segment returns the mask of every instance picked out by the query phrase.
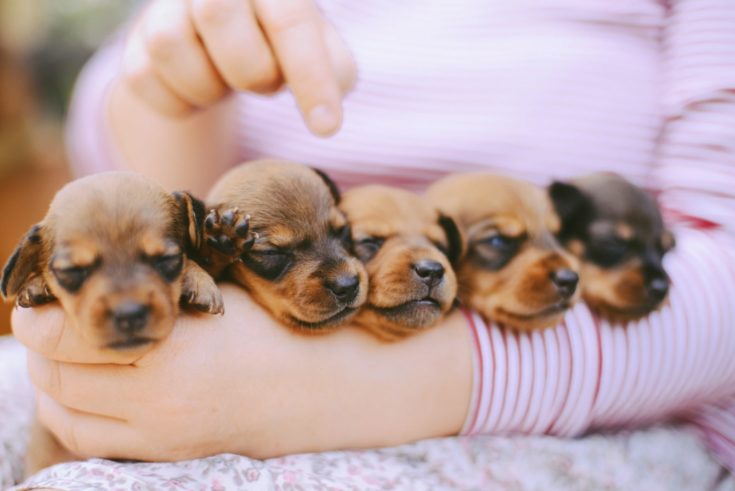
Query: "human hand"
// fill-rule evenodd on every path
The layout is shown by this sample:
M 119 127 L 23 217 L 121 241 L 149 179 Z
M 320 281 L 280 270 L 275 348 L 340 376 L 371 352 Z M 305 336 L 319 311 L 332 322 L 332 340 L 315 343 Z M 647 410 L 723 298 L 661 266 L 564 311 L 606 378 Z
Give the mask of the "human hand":
M 392 445 L 429 437 L 456 433 L 463 422 L 469 400 L 471 376 L 471 358 L 467 330 L 460 313 L 452 317 L 449 323 L 399 343 L 382 344 L 358 330 L 347 327 L 325 336 L 301 336 L 275 323 L 269 315 L 252 302 L 240 288 L 222 284 L 221 288 L 227 309 L 224 316 L 185 315 L 179 319 L 171 335 L 144 355 L 98 350 L 86 345 L 65 319 L 62 309 L 56 305 L 30 309 L 16 309 L 13 314 L 14 335 L 29 348 L 28 368 L 38 394 L 38 412 L 40 420 L 76 455 L 145 460 L 178 460 L 228 452 L 263 458 L 299 452 Z
M 184 116 L 199 108 L 205 108 L 217 102 L 233 90 L 267 94 L 278 90 L 285 82 L 291 90 L 309 129 L 317 135 L 326 136 L 336 131 L 341 124 L 342 113 L 341 102 L 343 95 L 354 86 L 356 74 L 355 64 L 350 52 L 331 24 L 323 18 L 312 0 L 151 0 L 133 26 L 126 41 L 123 63 L 123 78 L 135 94 L 158 112 L 172 116 Z

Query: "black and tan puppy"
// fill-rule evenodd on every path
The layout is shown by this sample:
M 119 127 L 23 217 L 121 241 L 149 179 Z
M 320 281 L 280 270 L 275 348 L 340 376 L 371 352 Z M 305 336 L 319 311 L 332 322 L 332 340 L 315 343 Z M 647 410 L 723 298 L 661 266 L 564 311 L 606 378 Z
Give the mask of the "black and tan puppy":
M 466 252 L 457 270 L 460 300 L 486 317 L 507 327 L 523 331 L 549 327 L 558 323 L 577 297 L 578 261 L 561 247 L 553 235 L 558 229 L 559 222 L 551 203 L 544 191 L 529 183 L 495 175 L 478 173 L 449 176 L 435 183 L 427 192 L 428 199 L 443 212 L 455 218 L 466 243 Z
M 139 351 L 148 349 L 171 332 L 180 304 L 210 313 L 223 313 L 222 297 L 212 278 L 194 262 L 187 258 L 186 252 L 198 235 L 191 197 L 184 193 L 173 195 L 137 174 L 114 172 L 91 176 L 71 182 L 56 194 L 45 217 L 27 233 L 4 268 L 1 284 L 2 297 L 25 308 L 59 300 L 71 324 L 89 344 L 100 349 Z M 53 439 L 38 430 L 31 444 L 28 466 L 31 472 L 56 462 L 56 449 L 42 448 L 53 444 Z
M 368 300 L 356 318 L 356 322 L 384 340 L 395 340 L 434 325 L 452 308 L 457 292 L 457 281 L 451 264 L 461 255 L 461 240 L 457 227 L 452 219 L 443 215 L 421 197 L 407 191 L 383 186 L 373 185 L 353 189 L 345 193 L 340 207 L 347 215 L 353 234 L 356 254 L 366 265 L 369 281 Z
M 653 197 L 643 190 L 617 175 L 609 173 L 598 173 L 581 178 L 570 183 L 556 182 L 550 186 L 549 192 L 562 222 L 559 237 L 562 243 L 582 261 L 582 295 L 589 306 L 611 321 L 626 321 L 642 317 L 659 307 L 668 295 L 669 279 L 662 265 L 663 255 L 674 246 L 673 236 L 664 226 L 660 212 Z
M 367 290 L 367 274 L 361 262 L 351 254 L 350 230 L 344 215 L 337 207 L 340 197 L 336 187 L 325 174 L 300 164 L 273 160 L 262 160 L 243 164 L 224 175 L 213 188 L 207 200 L 207 206 L 211 211 L 205 221 L 201 253 L 208 270 L 216 277 L 230 279 L 247 289 L 253 297 L 278 320 L 295 329 L 310 332 L 325 331 L 349 320 L 365 302 Z

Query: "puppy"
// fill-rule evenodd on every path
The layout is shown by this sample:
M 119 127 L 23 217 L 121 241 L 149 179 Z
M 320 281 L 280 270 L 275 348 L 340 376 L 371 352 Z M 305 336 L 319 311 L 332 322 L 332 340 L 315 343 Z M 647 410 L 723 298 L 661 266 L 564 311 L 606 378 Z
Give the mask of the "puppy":
M 169 334 L 181 304 L 212 314 L 224 312 L 222 297 L 212 278 L 198 265 L 187 258 L 186 252 L 198 235 L 191 197 L 184 193 L 172 195 L 137 174 L 114 172 L 86 177 L 69 183 L 56 194 L 45 217 L 26 234 L 5 266 L 0 284 L 3 297 L 23 307 L 30 307 L 58 300 L 65 311 L 72 327 L 78 330 L 81 338 L 96 348 L 142 352 Z M 33 432 L 29 453 L 28 471 L 33 472 L 59 461 L 64 452 L 53 447 L 55 439 L 38 425 Z
M 490 174 L 464 174 L 449 176 L 435 183 L 427 192 L 428 199 L 444 213 L 455 218 L 466 243 L 466 252 L 457 270 L 459 281 L 459 298 L 466 305 L 476 310 L 488 319 L 521 332 L 553 326 L 561 320 L 564 313 L 577 299 L 578 261 L 562 249 L 553 234 L 559 228 L 559 221 L 548 198 L 542 190 L 529 183 Z
M 556 182 L 550 186 L 549 192 L 562 222 L 559 237 L 563 244 L 582 261 L 582 296 L 589 306 L 608 319 L 621 322 L 643 317 L 660 306 L 668 296 L 669 278 L 662 265 L 662 258 L 674 245 L 673 235 L 664 227 L 661 215 L 653 197 L 618 175 L 600 173 L 584 177 L 570 183 Z
M 262 160 L 241 165 L 223 176 L 213 188 L 207 200 L 209 214 L 206 219 L 200 254 L 207 268 L 215 277 L 230 279 L 247 289 L 256 301 L 282 323 L 303 332 L 323 332 L 344 323 L 351 318 L 365 301 L 367 292 L 367 274 L 361 262 L 351 254 L 351 234 L 345 215 L 337 208 L 340 198 L 337 188 L 325 174 L 303 165 L 284 161 Z
M 456 225 L 452 219 L 441 214 L 420 196 L 399 189 L 375 185 L 352 189 L 345 193 L 340 207 L 345 213 L 352 229 L 356 254 L 366 266 L 369 282 L 367 302 L 354 321 L 384 340 L 395 340 L 427 328 L 437 323 L 453 306 L 457 291 L 457 281 L 451 264 L 461 255 L 461 239 Z

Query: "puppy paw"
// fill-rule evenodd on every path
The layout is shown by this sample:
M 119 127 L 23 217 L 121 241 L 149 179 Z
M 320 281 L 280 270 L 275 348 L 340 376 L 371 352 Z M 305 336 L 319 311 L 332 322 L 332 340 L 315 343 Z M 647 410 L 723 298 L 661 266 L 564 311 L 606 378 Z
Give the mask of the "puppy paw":
M 49 290 L 48 286 L 41 276 L 36 276 L 28 281 L 21 290 L 17 294 L 16 302 L 18 306 L 26 308 L 45 304 L 54 301 L 55 299 L 54 295 Z
M 213 314 L 224 314 L 224 302 L 220 291 L 213 279 L 209 274 L 193 261 L 188 261 L 184 272 L 181 297 L 181 303 L 183 306 L 193 308 L 202 312 Z
M 206 244 L 211 248 L 226 256 L 234 257 L 238 257 L 250 250 L 254 242 L 257 238 L 257 234 L 250 231 L 249 226 L 250 216 L 245 214 L 237 208 L 226 209 L 221 215 L 216 209 L 211 210 L 205 219 L 204 226 L 204 239 Z

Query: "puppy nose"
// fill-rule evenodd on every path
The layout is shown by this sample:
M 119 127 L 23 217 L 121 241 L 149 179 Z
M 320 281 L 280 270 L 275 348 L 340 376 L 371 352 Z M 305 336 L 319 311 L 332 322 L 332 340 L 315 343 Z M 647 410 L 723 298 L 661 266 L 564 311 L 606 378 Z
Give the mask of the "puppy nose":
M 551 279 L 556 287 L 559 294 L 564 298 L 570 298 L 575 292 L 579 277 L 577 273 L 570 269 L 565 268 L 552 272 Z
M 346 303 L 351 302 L 357 295 L 359 288 L 359 279 L 357 275 L 352 276 L 342 275 L 331 281 L 327 281 L 325 286 L 334 293 L 335 297 L 340 301 Z
M 115 327 L 120 333 L 127 335 L 132 335 L 142 330 L 145 326 L 148 320 L 150 309 L 147 305 L 141 304 L 137 302 L 130 301 L 121 303 L 112 313 L 112 316 Z
M 431 260 L 421 260 L 414 264 L 413 268 L 417 274 L 422 280 L 425 283 L 430 286 L 434 286 L 440 282 L 444 274 L 445 270 L 443 266 L 438 262 Z
M 663 300 L 666 296 L 668 292 L 669 286 L 669 282 L 666 278 L 662 277 L 655 277 L 648 282 L 647 287 L 650 297 L 654 300 L 659 301 Z

